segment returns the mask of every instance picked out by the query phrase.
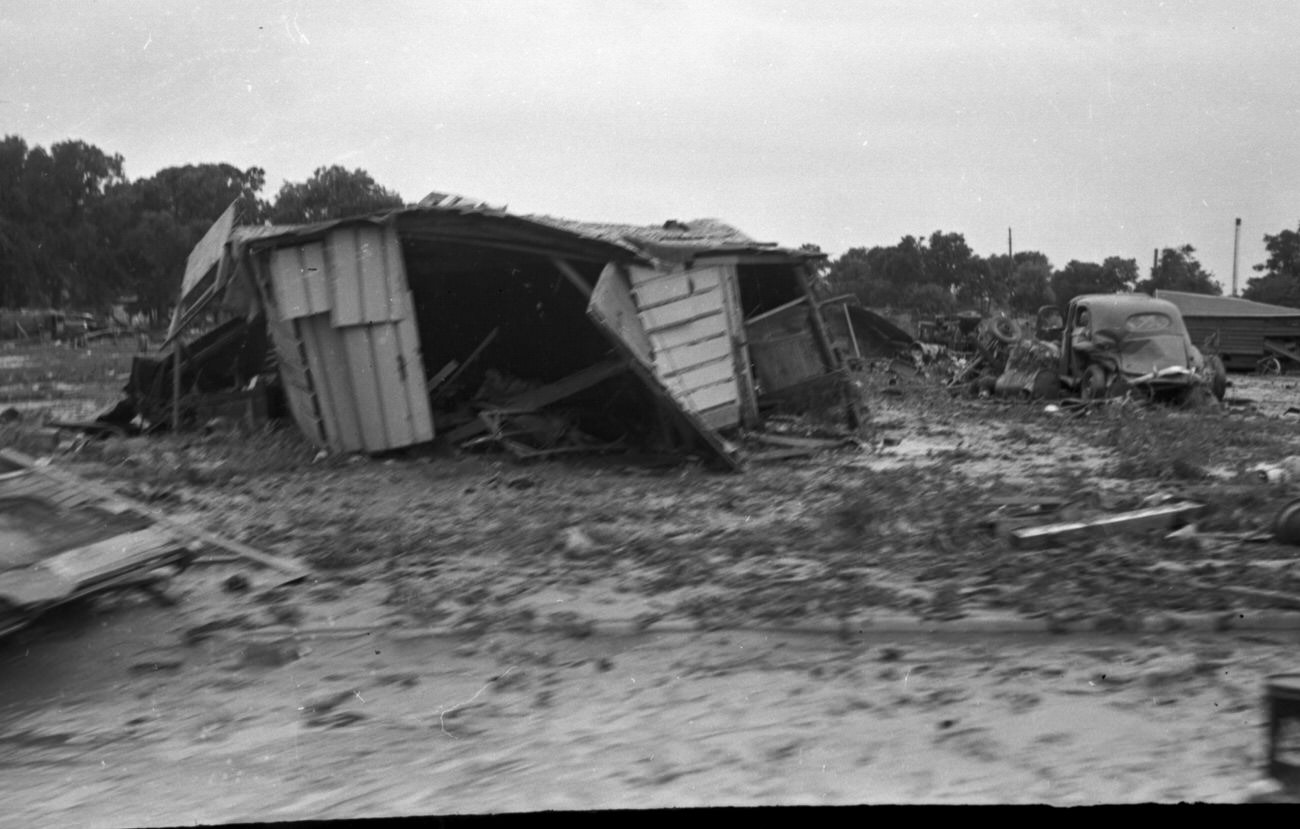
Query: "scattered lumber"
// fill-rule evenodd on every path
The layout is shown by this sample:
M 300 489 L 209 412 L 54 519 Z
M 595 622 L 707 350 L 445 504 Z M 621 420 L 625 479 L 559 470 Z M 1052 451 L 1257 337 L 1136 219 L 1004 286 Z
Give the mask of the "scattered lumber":
M 855 441 L 852 437 L 826 438 L 782 435 L 766 433 L 754 433 L 751 437 L 760 442 L 775 446 L 807 450 L 814 452 L 819 450 L 837 448 L 851 443 Z
M 446 377 L 439 381 L 438 388 L 433 390 L 432 400 L 436 401 L 445 395 L 445 391 L 453 388 L 456 380 L 463 374 L 465 370 L 477 360 L 488 346 L 494 341 L 500 330 L 499 326 L 493 329 L 466 358 L 463 362 Z
M 622 359 L 610 359 L 584 369 L 558 381 L 520 394 L 492 409 L 509 413 L 527 413 L 567 398 L 625 371 L 627 367 Z M 490 425 L 481 418 L 454 429 L 446 435 L 448 441 L 458 443 L 488 430 Z
M 37 463 L 35 459 L 11 449 L 0 449 L 0 458 L 110 502 L 123 511 L 130 511 L 149 518 L 157 524 L 198 541 L 226 550 L 247 560 L 289 575 L 294 580 L 306 577 L 310 573 L 304 565 L 286 558 L 265 553 L 242 543 L 174 518 L 161 511 L 124 497 L 108 487 L 88 480 L 69 471 Z
M 1039 548 L 1063 543 L 1080 538 L 1103 536 L 1118 533 L 1173 528 L 1186 523 L 1204 512 L 1206 508 L 1204 504 L 1188 501 L 1180 502 L 1105 516 L 1085 521 L 1059 523 L 1018 529 L 1011 532 L 1010 539 L 1013 547 L 1020 549 Z

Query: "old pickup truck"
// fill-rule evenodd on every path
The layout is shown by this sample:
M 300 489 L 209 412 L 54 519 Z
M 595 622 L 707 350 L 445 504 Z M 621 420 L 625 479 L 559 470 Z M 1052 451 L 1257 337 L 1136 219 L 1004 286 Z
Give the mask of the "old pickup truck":
M 1061 337 L 1059 372 L 1062 384 L 1086 400 L 1127 395 L 1183 402 L 1192 397 L 1198 389 L 1207 390 L 1221 401 L 1226 391 L 1226 374 L 1222 361 L 1216 356 L 1206 357 L 1192 342 L 1178 308 L 1173 303 L 1136 292 L 1132 294 L 1094 294 L 1075 297 L 1069 304 Z

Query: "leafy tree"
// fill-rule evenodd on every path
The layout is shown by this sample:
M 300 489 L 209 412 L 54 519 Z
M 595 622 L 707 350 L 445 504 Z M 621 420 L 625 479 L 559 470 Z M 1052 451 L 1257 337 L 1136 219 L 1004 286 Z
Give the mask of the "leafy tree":
M 105 217 L 104 224 L 116 224 L 121 238 L 116 251 L 123 269 L 129 274 L 127 289 L 137 297 L 137 307 L 144 312 L 162 315 L 174 301 L 189 253 L 203 235 L 232 202 L 236 202 L 239 223 L 259 224 L 269 211 L 269 206 L 258 195 L 265 182 L 265 171 L 256 166 L 243 170 L 226 163 L 204 163 L 165 168 L 148 178 L 137 180 L 130 187 L 114 191 L 105 206 L 113 211 L 112 219 Z M 124 226 L 122 217 L 129 217 Z
M 122 278 L 111 257 L 102 255 L 103 234 L 97 229 L 98 212 L 108 192 L 125 181 L 122 156 L 108 154 L 82 141 L 71 140 L 54 143 L 48 152 L 40 147 L 29 147 L 19 136 L 6 136 L 0 143 L 0 299 L 7 305 L 47 305 L 60 307 L 69 302 L 88 302 L 110 293 Z
M 265 170 L 255 166 L 243 171 L 229 164 L 209 164 L 165 168 L 150 178 L 135 182 L 144 212 L 164 212 L 183 224 L 201 222 L 208 226 L 216 220 L 232 201 L 236 201 L 240 224 L 261 224 L 271 209 L 258 195 L 265 183 Z
M 1262 275 L 1250 279 L 1242 293 L 1244 298 L 1256 301 L 1300 308 L 1300 232 L 1287 229 L 1277 234 L 1264 236 L 1268 258 L 1264 263 L 1255 265 L 1253 269 Z
M 1033 315 L 1043 306 L 1055 303 L 1055 296 L 1051 288 L 1052 267 L 1049 258 L 1038 251 L 1020 251 L 1010 258 L 1005 255 L 995 255 L 988 258 L 989 268 L 995 273 L 1000 274 L 1005 286 L 1005 300 L 1010 311 L 1017 314 Z
M 1213 295 L 1222 295 L 1222 288 L 1214 279 L 1213 274 L 1205 270 L 1195 256 L 1195 250 L 1189 243 L 1177 249 L 1167 248 L 1162 250 L 1155 267 L 1150 277 L 1137 283 L 1136 290 L 1147 293 L 1153 293 L 1158 289 Z
M 270 222 L 289 224 L 319 222 L 405 206 L 399 195 L 378 185 L 369 174 L 362 170 L 349 171 L 338 165 L 317 168 L 310 179 L 302 183 L 286 183 L 282 186 L 270 211 Z
M 1071 260 L 1064 268 L 1052 274 L 1050 286 L 1058 307 L 1064 312 L 1073 298 L 1080 295 L 1095 293 L 1116 293 L 1132 291 L 1137 280 L 1138 268 L 1136 260 L 1111 256 L 1101 264 Z
M 957 305 L 956 300 L 950 291 L 935 283 L 927 283 L 913 286 L 905 291 L 903 298 L 905 307 L 922 314 L 943 314 L 953 312 Z
M 962 234 L 936 231 L 928 239 L 907 235 L 892 247 L 852 248 L 831 264 L 828 279 L 835 290 L 853 292 L 868 306 L 904 308 L 924 312 L 929 308 L 952 309 L 959 300 L 972 305 L 985 305 L 1005 294 L 1003 283 L 983 259 L 973 254 Z

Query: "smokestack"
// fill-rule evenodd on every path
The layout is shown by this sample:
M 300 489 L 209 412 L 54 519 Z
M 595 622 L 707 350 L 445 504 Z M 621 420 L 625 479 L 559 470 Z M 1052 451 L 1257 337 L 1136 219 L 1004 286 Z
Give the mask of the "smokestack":
M 1241 225 L 1241 219 L 1236 217 L 1234 232 L 1234 246 L 1232 272 L 1232 297 L 1238 297 L 1238 262 L 1239 240 Z

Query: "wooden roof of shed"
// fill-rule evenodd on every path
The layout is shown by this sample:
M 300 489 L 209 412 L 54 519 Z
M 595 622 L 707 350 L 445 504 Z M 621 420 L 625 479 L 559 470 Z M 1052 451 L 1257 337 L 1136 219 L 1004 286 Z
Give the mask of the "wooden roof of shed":
M 1300 317 L 1300 309 L 1264 303 L 1233 297 L 1216 296 L 1166 290 L 1156 290 L 1155 297 L 1173 302 L 1184 317 L 1271 317 Z

